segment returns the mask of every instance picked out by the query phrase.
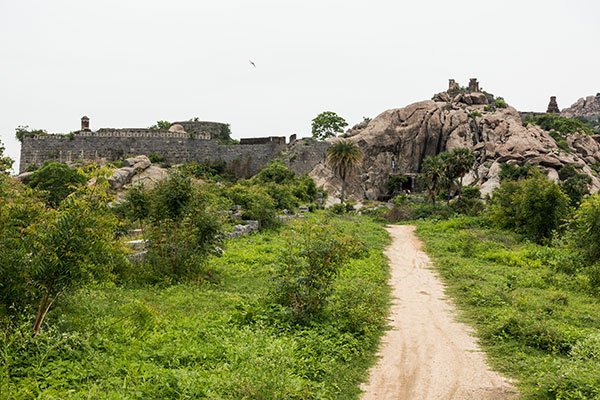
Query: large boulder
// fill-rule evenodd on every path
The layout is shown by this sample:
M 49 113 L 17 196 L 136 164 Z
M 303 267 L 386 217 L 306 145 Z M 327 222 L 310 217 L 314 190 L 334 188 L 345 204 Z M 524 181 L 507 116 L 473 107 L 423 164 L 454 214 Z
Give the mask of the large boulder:
M 532 124 L 525 126 L 519 113 L 512 107 L 494 109 L 486 106 L 487 98 L 481 93 L 458 94 L 451 102 L 449 96 L 438 94 L 431 100 L 418 102 L 403 108 L 384 111 L 365 126 L 355 130 L 347 140 L 357 144 L 362 151 L 364 157 L 355 174 L 348 182 L 348 197 L 356 200 L 381 198 L 387 194 L 387 184 L 390 177 L 395 174 L 414 176 L 419 173 L 424 159 L 442 152 L 462 147 L 471 148 L 477 155 L 477 164 L 470 178 L 472 183 L 480 186 L 485 193 L 490 193 L 499 183 L 500 163 L 535 164 L 554 176 L 550 169 L 556 171 L 566 164 L 573 164 L 592 176 L 592 191 L 600 190 L 600 182 L 588 165 L 593 160 L 600 161 L 600 144 L 592 137 L 574 136 L 569 140 L 570 151 L 565 151 L 558 147 L 554 139 L 544 130 Z M 319 185 L 323 185 L 334 199 L 339 195 L 341 184 L 323 159 L 310 173 Z

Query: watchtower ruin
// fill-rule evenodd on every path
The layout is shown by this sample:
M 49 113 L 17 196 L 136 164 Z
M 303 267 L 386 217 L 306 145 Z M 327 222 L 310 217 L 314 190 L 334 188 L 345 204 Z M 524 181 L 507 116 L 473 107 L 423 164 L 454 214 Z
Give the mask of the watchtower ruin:
M 550 99 L 550 101 L 546 112 L 550 114 L 559 114 L 560 112 L 560 110 L 557 104 L 556 97 L 557 96 L 551 96 Z

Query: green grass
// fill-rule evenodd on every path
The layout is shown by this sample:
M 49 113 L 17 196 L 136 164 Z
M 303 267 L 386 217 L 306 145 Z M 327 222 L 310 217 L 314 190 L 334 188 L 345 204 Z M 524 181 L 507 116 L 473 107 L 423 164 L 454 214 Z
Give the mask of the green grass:
M 600 399 L 600 299 L 595 297 L 585 270 L 567 250 L 536 245 L 528 242 L 514 234 L 490 228 L 480 219 L 461 217 L 442 222 L 418 221 L 418 233 L 425 241 L 427 251 L 432 257 L 438 270 L 447 284 L 449 293 L 457 302 L 464 318 L 474 326 L 493 366 L 516 380 L 524 399 Z
M 308 326 L 293 326 L 280 317 L 282 310 L 271 301 L 272 277 L 281 253 L 285 228 L 228 241 L 224 256 L 210 260 L 208 268 L 213 274 L 212 283 L 130 287 L 113 286 L 86 287 L 65 298 L 48 316 L 48 325 L 38 338 L 31 338 L 28 321 L 17 323 L 0 336 L 0 398 L 22 399 L 353 399 L 359 396 L 359 383 L 366 379 L 367 369 L 373 362 L 378 340 L 384 330 L 389 301 L 387 264 L 382 252 L 389 238 L 381 226 L 363 218 L 349 216 L 332 218 L 321 215 L 308 217 L 316 224 L 331 223 L 343 231 L 356 235 L 368 245 L 368 252 L 344 266 L 336 280 L 333 293 L 323 318 Z

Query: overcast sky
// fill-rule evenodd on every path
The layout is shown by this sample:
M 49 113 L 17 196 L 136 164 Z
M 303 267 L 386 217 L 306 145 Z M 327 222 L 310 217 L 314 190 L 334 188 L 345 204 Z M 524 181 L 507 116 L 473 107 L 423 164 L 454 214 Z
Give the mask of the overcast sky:
M 451 0 L 390 1 L 314 0 L 293 1 L 275 0 L 0 0 L 0 138 L 12 158 L 18 159 L 20 148 L 13 131 L 19 124 L 58 133 L 78 130 L 81 116 L 89 115 L 92 130 L 104 127 L 148 127 L 158 120 L 184 120 L 194 118 L 230 123 L 234 137 L 288 135 L 309 136 L 311 119 L 324 110 L 335 111 L 351 124 L 388 110 L 426 99 L 447 88 L 447 78 L 454 78 L 464 86 L 472 76 L 479 78 L 482 88 L 504 98 L 519 110 L 545 111 L 550 96 L 555 94 L 562 109 L 579 98 L 600 92 L 600 2 L 596 0 L 505 0 L 499 1 Z

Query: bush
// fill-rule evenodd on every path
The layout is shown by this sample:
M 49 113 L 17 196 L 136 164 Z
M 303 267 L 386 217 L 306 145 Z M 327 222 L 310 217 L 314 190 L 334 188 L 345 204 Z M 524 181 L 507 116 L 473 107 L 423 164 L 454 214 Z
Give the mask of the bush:
M 495 99 L 494 104 L 496 108 L 507 108 L 508 106 L 507 102 L 501 97 L 499 97 Z
M 594 194 L 584 199 L 575 213 L 573 221 L 570 230 L 570 236 L 574 247 L 580 250 L 590 262 L 600 261 L 600 194 Z
M 49 162 L 33 173 L 28 183 L 29 186 L 40 191 L 42 198 L 52 207 L 57 208 L 60 202 L 77 189 L 77 187 L 81 186 L 87 182 L 87 178 L 84 173 L 76 169 L 68 167 L 66 164 L 55 162 Z
M 332 292 L 331 288 L 340 268 L 348 258 L 357 252 L 361 245 L 358 239 L 340 234 L 331 225 L 313 225 L 308 222 L 301 222 L 294 225 L 292 229 L 288 234 L 285 247 L 276 266 L 276 285 L 273 295 L 277 302 L 286 308 L 291 322 L 305 324 L 319 317 L 327 303 Z
M 524 234 L 532 240 L 539 243 L 549 238 L 553 232 L 561 225 L 568 215 L 569 209 L 569 199 L 560 189 L 558 185 L 550 181 L 540 173 L 535 173 L 532 177 L 519 181 L 505 181 L 494 191 L 489 208 L 489 216 L 492 222 L 501 227 L 511 229 Z
M 226 190 L 225 194 L 234 204 L 242 206 L 242 218 L 249 220 L 258 220 L 261 227 L 266 227 L 278 225 L 276 210 L 274 201 L 263 188 L 256 186 L 246 186 L 237 184 Z

